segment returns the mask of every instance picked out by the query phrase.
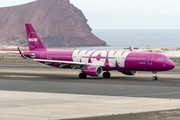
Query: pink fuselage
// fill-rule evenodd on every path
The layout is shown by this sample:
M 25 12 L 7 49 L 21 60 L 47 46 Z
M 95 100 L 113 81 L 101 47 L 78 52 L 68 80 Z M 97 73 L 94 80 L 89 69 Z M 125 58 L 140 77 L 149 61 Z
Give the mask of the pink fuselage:
M 45 51 L 39 50 L 32 50 L 34 51 L 29 51 L 23 52 L 24 55 L 32 59 L 39 59 L 50 60 L 67 61 L 74 62 L 93 63 L 95 67 L 96 65 L 96 64 L 100 63 L 104 65 L 104 67 L 102 67 L 104 71 L 114 70 L 123 71 L 129 71 L 127 70 L 134 71 L 164 71 L 173 69 L 175 65 L 174 64 L 168 57 L 164 55 L 159 53 L 149 52 L 131 52 L 111 51 L 96 51 L 76 50 L 43 50 Z M 58 67 L 62 64 L 56 63 L 51 63 L 47 65 L 49 65 L 54 67 Z M 29 56 L 25 55 L 26 54 L 32 54 L 32 53 L 36 55 L 33 58 Z M 73 66 L 71 65 L 67 65 L 62 68 L 73 68 Z M 46 63 L 44 62 L 40 62 L 44 64 Z

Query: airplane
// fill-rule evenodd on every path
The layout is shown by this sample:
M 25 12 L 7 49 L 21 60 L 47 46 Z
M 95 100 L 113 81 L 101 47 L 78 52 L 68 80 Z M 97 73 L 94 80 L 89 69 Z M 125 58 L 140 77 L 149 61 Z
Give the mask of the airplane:
M 158 80 L 157 73 L 157 72 L 162 71 L 167 71 L 172 69 L 176 66 L 175 65 L 166 55 L 158 53 L 152 52 L 133 52 L 131 48 L 130 47 L 130 51 L 99 51 L 95 50 L 91 51 L 85 50 L 51 50 L 46 48 L 43 44 L 33 27 L 30 23 L 25 23 L 26 30 L 28 43 L 29 47 L 29 51 L 21 52 L 21 51 L 18 46 L 18 48 L 17 48 L 21 56 L 22 57 L 26 59 L 30 59 L 50 66 L 59 68 L 72 69 L 80 69 L 82 73 L 78 74 L 80 79 L 85 78 L 87 78 L 87 75 L 92 76 L 99 76 L 102 74 L 103 78 L 110 78 L 111 75 L 109 71 L 114 70 L 116 70 L 121 73 L 127 75 L 134 75 L 139 71 L 151 71 L 153 74 L 153 80 Z

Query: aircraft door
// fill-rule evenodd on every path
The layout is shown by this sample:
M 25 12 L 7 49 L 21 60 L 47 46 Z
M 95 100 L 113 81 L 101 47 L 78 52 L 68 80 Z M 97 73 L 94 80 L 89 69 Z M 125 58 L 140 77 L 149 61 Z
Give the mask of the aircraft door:
M 154 54 L 149 54 L 148 59 L 147 61 L 148 65 L 152 65 L 152 62 Z

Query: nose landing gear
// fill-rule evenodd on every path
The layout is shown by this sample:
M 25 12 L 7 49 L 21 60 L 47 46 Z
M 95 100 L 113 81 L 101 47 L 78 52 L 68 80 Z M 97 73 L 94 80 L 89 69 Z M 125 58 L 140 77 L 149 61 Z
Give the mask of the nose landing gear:
M 103 74 L 103 78 L 110 78 L 111 74 L 107 71 L 108 72 L 104 72 Z
M 156 81 L 158 80 L 157 73 L 156 71 L 153 71 L 153 80 Z

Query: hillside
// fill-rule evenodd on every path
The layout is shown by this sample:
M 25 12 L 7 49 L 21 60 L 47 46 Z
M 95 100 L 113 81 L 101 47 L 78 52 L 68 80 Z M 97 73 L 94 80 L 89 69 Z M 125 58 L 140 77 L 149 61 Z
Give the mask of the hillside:
M 34 27 L 36 31 L 39 35 L 41 39 L 46 47 L 61 47 L 84 46 L 102 46 L 106 45 L 106 43 L 98 38 L 94 35 L 91 33 L 91 29 L 87 23 L 87 20 L 81 10 L 80 10 L 73 5 L 72 4 L 71 5 L 69 0 L 37 0 L 37 1 L 21 5 L 10 7 L 0 8 L 0 44 L 2 45 L 19 46 L 27 46 L 26 34 L 25 29 L 25 23 L 31 23 Z

